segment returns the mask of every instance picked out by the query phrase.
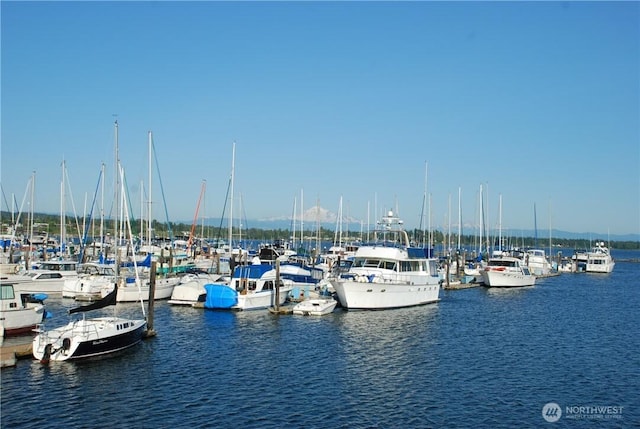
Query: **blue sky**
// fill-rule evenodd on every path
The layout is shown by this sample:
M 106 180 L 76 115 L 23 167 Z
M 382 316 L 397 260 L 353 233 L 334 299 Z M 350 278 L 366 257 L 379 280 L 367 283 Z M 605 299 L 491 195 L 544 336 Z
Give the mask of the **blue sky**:
M 464 228 L 478 223 L 479 188 L 484 187 L 488 226 L 497 227 L 502 196 L 502 229 L 533 229 L 535 204 L 538 228 L 605 234 L 640 233 L 640 8 L 638 2 L 20 2 L 1 1 L 1 180 L 4 197 L 22 202 L 27 184 L 35 170 L 35 211 L 60 212 L 61 163 L 64 158 L 68 176 L 65 207 L 81 216 L 93 197 L 101 164 L 106 163 L 106 189 L 112 193 L 114 161 L 114 119 L 119 121 L 119 146 L 134 213 L 140 213 L 140 187 L 148 181 L 148 131 L 152 131 L 160 173 L 153 172 L 153 218 L 165 221 L 161 184 L 170 220 L 192 220 L 204 179 L 208 187 L 199 215 L 221 217 L 230 174 L 233 142 L 236 146 L 234 207 L 248 219 L 287 217 L 297 210 L 320 206 L 337 214 L 341 197 L 344 215 L 367 222 L 386 209 L 397 207 L 407 226 L 419 227 L 426 179 L 431 202 L 431 224 L 437 228 L 457 223 L 459 188 Z

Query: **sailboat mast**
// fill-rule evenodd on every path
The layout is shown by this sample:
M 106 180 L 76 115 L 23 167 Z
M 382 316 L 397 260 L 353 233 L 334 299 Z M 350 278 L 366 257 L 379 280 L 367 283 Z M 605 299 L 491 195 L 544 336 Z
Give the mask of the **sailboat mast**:
M 461 187 L 459 187 L 458 198 L 458 236 L 457 249 L 460 250 L 461 248 L 461 235 L 462 231 L 461 226 Z
M 30 227 L 30 243 L 33 239 L 34 227 L 34 201 L 36 172 L 33 171 L 31 186 L 30 203 L 30 213 L 29 211 L 30 219 L 29 223 Z M 28 260 L 31 256 L 31 251 L 32 247 L 30 244 L 28 254 Z M 25 267 L 28 269 L 28 265 Z M 46 255 L 46 251 L 44 254 Z
M 145 240 L 144 223 L 144 218 L 145 220 L 144 214 L 145 210 L 144 209 L 145 206 L 144 201 L 144 182 L 142 179 L 140 182 L 140 238 L 141 244 L 144 244 Z
M 63 158 L 62 164 L 62 168 L 61 191 L 60 196 L 61 200 L 60 211 L 60 232 L 59 251 L 59 255 L 62 256 L 63 254 L 63 246 L 65 242 L 65 225 L 66 221 L 65 216 L 65 161 Z
M 480 187 L 479 208 L 479 248 L 478 252 L 480 256 L 482 254 L 483 246 L 483 226 L 484 222 L 483 205 L 483 188 L 481 183 Z
M 152 132 L 148 131 L 148 190 L 147 213 L 147 223 L 148 245 L 148 251 L 151 252 L 152 247 L 152 149 L 153 143 L 152 136 Z
M 427 222 L 424 221 L 424 218 L 427 204 L 428 204 L 427 198 L 428 188 L 428 164 L 429 163 L 425 162 L 425 178 L 424 183 L 423 204 L 422 211 L 423 213 L 421 217 L 421 224 L 423 231 L 423 247 L 426 246 L 427 241 L 426 236 L 427 232 L 426 227 Z
M 103 162 L 101 165 L 101 175 L 102 179 L 101 188 L 101 203 L 100 226 L 100 232 L 99 230 L 100 238 L 100 253 L 102 257 L 104 254 L 104 243 L 105 245 L 104 236 L 104 214 L 105 216 L 104 207 L 105 183 L 104 177 L 105 171 L 105 165 Z
M 116 120 L 114 125 L 115 127 L 115 152 L 114 156 L 115 160 L 114 173 L 114 203 L 115 207 L 114 210 L 115 216 L 113 222 L 113 244 L 116 264 L 115 265 L 116 275 L 119 275 L 119 260 L 118 256 L 119 252 L 118 245 L 118 222 L 120 213 L 119 209 L 120 205 L 119 195 L 120 181 L 119 160 L 118 121 Z
M 292 217 L 292 245 L 295 249 L 296 245 L 296 225 L 297 205 L 297 198 L 294 196 L 293 212 Z
M 234 187 L 235 151 L 235 140 L 232 146 L 232 163 L 231 170 L 230 193 L 230 208 L 229 223 L 228 238 L 230 252 L 232 249 L 232 245 L 233 211 L 233 203 Z
M 534 201 L 534 245 L 537 249 L 538 245 L 537 226 L 537 214 L 536 205 Z
M 500 193 L 499 198 L 499 233 L 498 238 L 499 240 L 498 249 L 501 253 L 502 251 L 502 201 L 502 196 Z

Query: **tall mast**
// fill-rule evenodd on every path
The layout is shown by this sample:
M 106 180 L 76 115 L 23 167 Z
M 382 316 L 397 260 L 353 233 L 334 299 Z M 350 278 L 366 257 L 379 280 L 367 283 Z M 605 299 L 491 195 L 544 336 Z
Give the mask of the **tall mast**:
M 498 238 L 499 240 L 498 249 L 501 253 L 502 251 L 502 201 L 502 194 L 500 194 L 499 197 L 499 233 Z
M 114 137 L 115 141 L 115 150 L 114 157 L 115 161 L 114 172 L 114 211 L 115 215 L 113 223 L 113 237 L 114 243 L 113 243 L 115 254 L 117 257 L 119 251 L 118 246 L 118 223 L 120 202 L 119 197 L 120 179 L 119 164 L 119 160 L 118 121 L 116 120 L 114 125 L 115 129 L 115 133 Z M 118 262 L 116 257 L 116 271 L 118 270 Z
M 461 222 L 461 187 L 459 187 L 458 198 L 458 234 L 457 249 L 460 250 L 461 248 L 461 235 L 462 231 Z
M 33 172 L 31 184 L 31 188 L 30 199 L 31 197 L 30 206 L 30 213 L 29 211 L 30 219 L 29 225 L 30 229 L 30 241 L 31 243 L 33 239 L 34 227 L 34 197 L 35 189 L 36 173 L 34 170 Z M 28 260 L 31 255 L 31 249 L 32 247 L 30 243 L 29 249 L 28 256 Z M 46 255 L 46 252 L 43 253 Z M 28 270 L 28 264 L 27 267 Z
M 534 245 L 537 249 L 538 248 L 538 244 L 537 225 L 537 214 L 536 205 L 534 201 Z
M 232 146 L 232 160 L 231 173 L 230 196 L 230 206 L 229 223 L 228 238 L 230 252 L 232 249 L 232 239 L 233 217 L 233 203 L 234 187 L 235 151 L 235 140 Z
M 149 149 L 148 172 L 149 177 L 148 178 L 148 199 L 147 203 L 148 207 L 147 209 L 148 223 L 147 227 L 148 239 L 148 244 L 149 252 L 151 252 L 152 238 L 152 141 L 152 132 L 148 130 L 148 145 Z
M 100 253 L 102 257 L 104 254 L 104 214 L 105 216 L 104 207 L 104 201 L 105 179 L 105 165 L 103 162 L 101 165 L 101 176 L 102 180 L 101 187 L 101 205 L 99 234 L 100 236 Z
M 63 246 L 66 240 L 65 233 L 65 226 L 66 222 L 65 215 L 65 161 L 63 157 L 62 166 L 61 193 L 60 196 L 61 200 L 60 211 L 60 238 L 59 247 L 60 257 L 63 253 Z
M 480 187 L 479 200 L 479 255 L 483 254 L 482 253 L 483 245 L 483 234 L 484 224 L 483 201 L 483 188 L 481 183 Z

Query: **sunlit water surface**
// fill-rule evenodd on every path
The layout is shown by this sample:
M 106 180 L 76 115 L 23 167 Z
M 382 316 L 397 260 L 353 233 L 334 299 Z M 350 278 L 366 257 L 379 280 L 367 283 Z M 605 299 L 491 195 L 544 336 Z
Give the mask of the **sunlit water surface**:
M 34 360 L 20 360 L 15 367 L 1 369 L 1 428 L 210 428 L 285 428 L 360 428 L 539 427 L 549 425 L 541 412 L 546 403 L 556 402 L 564 413 L 552 427 L 632 427 L 640 424 L 639 263 L 620 261 L 611 275 L 567 274 L 537 281 L 536 287 L 506 290 L 479 287 L 463 290 L 441 291 L 441 301 L 433 305 L 386 311 L 337 311 L 324 317 L 276 316 L 264 311 L 232 313 L 171 306 L 165 302 L 156 302 L 154 316 L 157 335 L 124 354 L 107 359 L 75 363 L 50 363 L 47 367 Z M 54 317 L 47 323 L 56 326 L 67 322 L 66 309 L 74 305 L 70 300 L 48 299 Z M 618 414 L 572 414 L 567 411 L 592 406 L 622 407 Z M 117 304 L 118 314 L 140 315 L 141 305 Z M 616 259 L 638 258 L 637 252 L 613 252 Z

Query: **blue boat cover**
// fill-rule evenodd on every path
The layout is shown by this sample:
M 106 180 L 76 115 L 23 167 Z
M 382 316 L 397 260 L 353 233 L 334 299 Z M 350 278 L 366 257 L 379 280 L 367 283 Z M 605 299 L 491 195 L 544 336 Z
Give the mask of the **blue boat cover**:
M 433 256 L 433 249 L 426 248 L 422 248 L 408 247 L 407 250 L 409 258 L 432 258 Z
M 257 264 L 253 265 L 236 266 L 233 274 L 233 278 L 248 278 L 257 279 L 261 278 L 263 274 L 269 271 L 274 269 L 274 266 L 270 264 Z
M 204 286 L 206 293 L 206 299 L 204 305 L 205 308 L 212 309 L 227 309 L 237 304 L 237 292 L 227 285 L 223 284 L 207 284 Z

